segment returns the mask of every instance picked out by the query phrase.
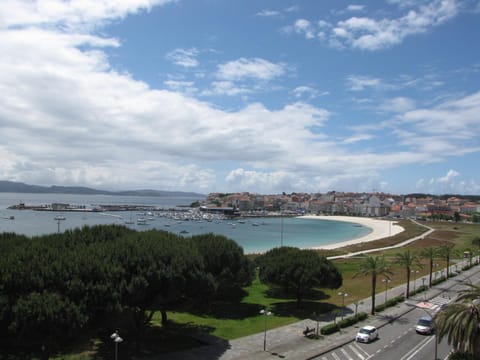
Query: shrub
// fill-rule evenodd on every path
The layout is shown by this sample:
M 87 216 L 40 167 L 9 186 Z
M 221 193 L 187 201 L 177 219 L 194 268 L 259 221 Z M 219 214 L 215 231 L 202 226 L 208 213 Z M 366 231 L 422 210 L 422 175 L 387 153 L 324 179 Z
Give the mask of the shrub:
M 340 330 L 339 324 L 331 323 L 324 326 L 320 329 L 320 333 L 323 335 L 328 335 L 336 332 Z

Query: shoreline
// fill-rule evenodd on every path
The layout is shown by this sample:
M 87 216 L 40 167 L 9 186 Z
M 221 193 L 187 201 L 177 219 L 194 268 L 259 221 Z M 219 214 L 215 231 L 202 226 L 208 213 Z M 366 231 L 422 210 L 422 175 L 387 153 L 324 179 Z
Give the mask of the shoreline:
M 322 220 L 346 222 L 358 224 L 370 228 L 372 231 L 368 234 L 359 238 L 349 240 L 341 242 L 314 247 L 311 249 L 320 250 L 330 250 L 352 245 L 368 242 L 396 235 L 404 231 L 404 228 L 396 224 L 396 222 L 391 220 L 381 220 L 374 218 L 360 217 L 342 216 L 306 215 L 299 218 Z

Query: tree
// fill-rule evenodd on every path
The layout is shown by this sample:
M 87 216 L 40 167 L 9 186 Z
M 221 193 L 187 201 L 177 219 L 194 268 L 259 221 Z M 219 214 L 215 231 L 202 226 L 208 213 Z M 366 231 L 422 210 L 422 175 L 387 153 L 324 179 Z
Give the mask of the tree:
M 397 263 L 405 268 L 406 272 L 406 277 L 407 281 L 406 286 L 406 298 L 409 298 L 410 282 L 410 277 L 412 269 L 416 264 L 416 266 L 420 266 L 418 257 L 417 256 L 412 254 L 408 249 L 407 251 L 406 251 L 402 253 L 397 253 L 395 257 Z
M 254 270 L 253 263 L 244 255 L 243 250 L 236 242 L 222 235 L 217 235 L 211 233 L 207 234 L 199 235 L 191 237 L 192 244 L 199 252 L 203 260 L 204 271 L 214 280 L 215 292 L 210 295 L 219 299 L 234 298 L 241 290 L 241 288 L 249 285 L 253 279 L 254 275 Z
M 361 275 L 366 276 L 371 276 L 371 314 L 374 315 L 375 313 L 375 302 L 376 288 L 377 276 L 386 276 L 388 279 L 392 272 L 390 266 L 384 257 L 385 256 L 366 256 L 362 262 L 360 263 L 358 272 L 353 276 L 356 277 Z
M 425 259 L 427 259 L 429 266 L 429 287 L 433 286 L 432 285 L 432 279 L 433 269 L 434 259 L 435 259 L 437 255 L 437 251 L 438 250 L 433 247 L 427 247 L 422 250 L 420 256 Z
M 446 279 L 450 278 L 449 277 L 449 273 L 450 261 L 451 257 L 455 254 L 454 247 L 453 243 L 452 245 L 445 245 L 439 248 L 438 250 L 438 254 L 440 257 L 446 261 Z
M 304 296 L 314 288 L 339 288 L 342 284 L 342 278 L 340 273 L 336 267 L 330 261 L 323 257 L 313 250 L 303 250 L 292 247 L 279 247 L 269 251 L 256 259 L 259 266 L 259 274 L 260 280 L 264 283 L 282 287 L 286 293 L 293 293 L 297 300 L 299 306 Z
M 453 215 L 455 223 L 458 223 L 461 219 L 460 213 L 457 211 L 454 212 L 454 217 Z
M 435 321 L 439 338 L 440 342 L 443 337 L 447 336 L 449 346 L 453 344 L 455 352 L 471 355 L 474 360 L 480 357 L 480 285 L 466 284 L 467 288 L 459 291 L 455 300 L 443 310 L 439 312 L 435 315 Z

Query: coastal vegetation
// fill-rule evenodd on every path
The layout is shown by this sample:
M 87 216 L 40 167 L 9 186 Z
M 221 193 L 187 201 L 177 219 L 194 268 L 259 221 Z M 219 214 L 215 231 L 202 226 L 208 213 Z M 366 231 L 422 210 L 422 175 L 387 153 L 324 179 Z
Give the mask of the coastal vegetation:
M 0 347 L 7 353 L 29 358 L 54 357 L 65 359 L 111 358 L 113 349 L 109 335 L 117 328 L 126 340 L 122 345 L 122 353 L 142 357 L 154 352 L 158 353 L 198 346 L 195 334 L 200 332 L 226 339 L 231 339 L 262 331 L 264 323 L 259 311 L 266 308 L 274 314 L 268 318 L 268 329 L 308 318 L 314 320 L 334 313 L 342 308 L 342 301 L 356 303 L 371 295 L 371 274 L 365 273 L 362 263 L 367 257 L 382 257 L 391 273 L 377 277 L 376 282 L 389 278 L 385 285 L 391 287 L 407 282 L 405 264 L 398 264 L 398 254 L 409 251 L 411 257 L 417 257 L 422 266 L 416 267 L 416 278 L 433 276 L 435 282 L 446 274 L 441 272 L 448 262 L 456 263 L 468 249 L 477 248 L 473 240 L 479 233 L 478 225 L 448 222 L 429 222 L 424 224 L 435 229 L 433 233 L 402 248 L 372 253 L 368 256 L 331 260 L 342 281 L 329 288 L 313 283 L 301 297 L 301 307 L 295 292 L 291 289 L 260 276 L 261 256 L 245 256 L 242 249 L 229 239 L 211 234 L 188 238 L 165 232 L 157 231 L 139 233 L 120 226 L 101 226 L 74 230 L 63 233 L 30 238 L 13 234 L 0 234 Z M 426 229 L 416 225 L 406 230 L 412 237 L 421 234 Z M 436 249 L 454 245 L 448 259 Z M 391 244 L 387 239 L 372 242 L 369 246 L 380 247 Z M 347 299 L 338 296 L 339 290 L 349 295 Z M 354 246 L 344 252 L 358 251 L 358 246 Z M 401 243 L 397 236 L 389 240 Z M 376 292 L 386 289 L 376 285 Z M 391 299 L 402 294 L 391 294 Z M 429 248 L 436 250 L 427 254 Z M 145 261 L 153 263 L 147 267 Z

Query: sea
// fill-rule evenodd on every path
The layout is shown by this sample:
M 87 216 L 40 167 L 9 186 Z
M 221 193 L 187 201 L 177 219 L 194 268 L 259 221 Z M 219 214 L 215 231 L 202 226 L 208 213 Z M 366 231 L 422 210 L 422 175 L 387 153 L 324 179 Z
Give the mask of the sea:
M 189 236 L 207 233 L 211 233 L 223 235 L 237 242 L 243 249 L 245 253 L 262 253 L 279 246 L 292 246 L 302 248 L 311 248 L 346 241 L 364 236 L 370 233 L 373 229 L 360 225 L 347 222 L 303 218 L 299 217 L 261 217 L 237 219 L 191 219 L 185 220 L 166 215 L 168 211 L 161 211 L 149 213 L 132 211 L 88 212 L 16 210 L 7 207 L 21 203 L 27 205 L 49 205 L 53 203 L 60 203 L 80 206 L 93 207 L 101 205 L 133 205 L 167 209 L 188 210 L 188 206 L 194 202 L 203 199 L 198 197 L 166 196 L 151 197 L 141 196 L 93 195 L 53 194 L 10 193 L 0 193 L 0 232 L 13 232 L 31 237 L 65 231 L 65 230 L 100 224 L 121 224 L 139 231 L 155 229 L 172 232 L 182 236 Z M 137 224 L 138 217 L 146 220 L 144 224 Z

